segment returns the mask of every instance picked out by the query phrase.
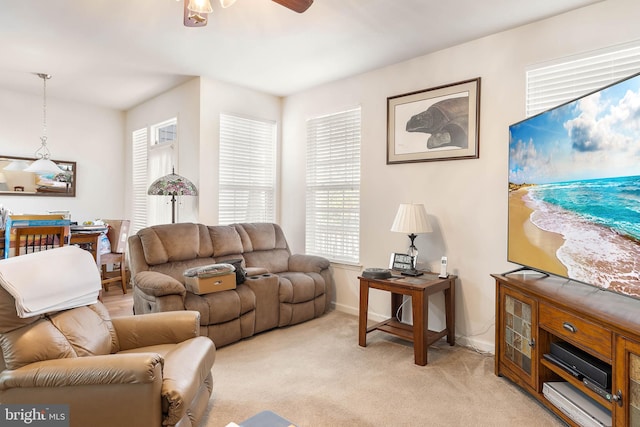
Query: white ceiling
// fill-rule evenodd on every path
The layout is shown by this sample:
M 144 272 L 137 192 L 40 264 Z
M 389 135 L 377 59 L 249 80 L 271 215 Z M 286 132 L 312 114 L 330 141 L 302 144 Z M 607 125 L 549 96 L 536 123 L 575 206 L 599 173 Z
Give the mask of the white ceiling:
M 239 0 L 230 8 L 222 9 L 217 0 L 213 0 L 214 12 L 205 28 L 185 28 L 182 23 L 183 0 L 0 0 L 0 88 L 41 95 L 42 81 L 32 73 L 42 72 L 54 75 L 47 86 L 49 96 L 126 110 L 195 76 L 202 76 L 247 87 L 268 93 L 284 96 L 324 83 L 378 68 L 600 1 L 592 0 L 318 0 L 303 14 L 297 14 L 269 0 Z

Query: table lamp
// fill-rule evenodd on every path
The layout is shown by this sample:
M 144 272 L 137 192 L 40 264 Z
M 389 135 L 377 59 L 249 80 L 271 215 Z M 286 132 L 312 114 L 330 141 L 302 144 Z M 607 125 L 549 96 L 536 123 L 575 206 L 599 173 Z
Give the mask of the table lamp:
M 391 229 L 391 231 L 404 233 L 408 234 L 410 241 L 410 245 L 407 254 L 411 256 L 417 257 L 418 251 L 414 243 L 414 241 L 418 234 L 431 232 L 432 230 L 428 221 L 426 211 L 423 204 L 406 204 L 402 203 L 399 207 Z
M 161 177 L 154 181 L 149 188 L 147 194 L 150 195 L 171 195 L 172 213 L 172 223 L 175 223 L 176 211 L 176 196 L 183 195 L 197 196 L 197 190 L 194 184 L 186 178 L 183 177 L 174 173 L 174 169 L 172 167 L 172 173 Z
M 5 177 L 4 173 L 0 172 L 0 191 L 8 191 L 8 186 L 6 177 Z

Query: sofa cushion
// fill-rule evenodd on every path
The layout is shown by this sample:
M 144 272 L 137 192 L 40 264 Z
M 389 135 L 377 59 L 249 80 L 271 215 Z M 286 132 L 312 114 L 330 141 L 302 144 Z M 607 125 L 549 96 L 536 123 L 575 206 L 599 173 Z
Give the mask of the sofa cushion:
M 49 317 L 52 323 L 67 339 L 78 357 L 101 355 L 105 355 L 118 351 L 117 338 L 105 307 L 101 304 L 93 306 L 85 306 L 57 313 Z
M 2 348 L 4 361 L 7 369 L 13 370 L 32 363 L 40 361 L 72 357 L 75 357 L 75 352 L 63 334 L 47 319 L 41 319 L 34 323 L 13 331 L 6 333 L 0 335 L 0 345 Z
M 270 250 L 275 249 L 288 249 L 287 242 L 281 229 L 278 225 L 271 223 L 245 223 L 237 225 L 245 231 L 251 242 L 252 251 Z M 244 252 L 248 252 L 247 247 Z
M 274 249 L 272 250 L 255 251 L 243 254 L 247 267 L 261 267 L 266 268 L 269 273 L 280 273 L 288 270 L 290 252 L 286 249 Z
M 213 257 L 220 257 L 233 254 L 241 254 L 243 251 L 243 244 L 237 230 L 232 226 L 210 226 L 208 228 L 213 248 Z
M 110 354 L 119 350 L 118 340 L 107 310 L 101 303 L 90 306 L 80 307 L 55 313 L 28 326 L 0 335 L 0 344 L 7 369 L 15 369 L 28 364 L 40 361 L 72 357 L 79 357 Z
M 213 250 L 211 240 L 206 229 L 206 227 L 191 223 L 180 223 L 178 224 L 167 224 L 154 226 L 142 229 L 137 234 L 139 235 L 147 264 L 152 265 L 163 264 L 168 262 L 172 262 L 189 260 L 200 257 L 211 257 Z
M 315 273 L 286 272 L 280 274 L 280 302 L 293 303 L 300 303 L 312 300 L 325 293 L 325 287 L 324 280 L 319 274 Z
M 185 300 L 185 309 L 192 310 L 200 312 L 200 325 L 213 325 L 227 322 L 238 318 L 250 311 L 255 310 L 256 304 L 255 296 L 251 290 L 245 285 L 238 285 L 236 289 L 200 295 L 197 295 L 187 292 Z

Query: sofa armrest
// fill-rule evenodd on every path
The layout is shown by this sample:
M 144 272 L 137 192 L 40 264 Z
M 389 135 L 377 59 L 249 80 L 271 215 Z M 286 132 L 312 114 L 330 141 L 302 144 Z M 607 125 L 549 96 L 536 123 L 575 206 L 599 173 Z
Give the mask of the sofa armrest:
M 186 289 L 183 283 L 168 275 L 153 271 L 142 271 L 134 275 L 134 282 L 136 287 L 146 294 L 156 297 L 159 297 L 167 295 L 180 295 L 184 298 L 186 293 Z
M 105 384 L 130 384 L 151 383 L 162 378 L 162 357 L 156 353 L 132 353 L 130 354 L 114 354 L 97 356 L 57 359 L 33 363 L 14 370 L 5 370 L 0 373 L 0 390 L 4 391 L 13 388 L 55 387 L 104 385 Z
M 319 273 L 324 270 L 330 267 L 330 263 L 328 259 L 319 256 L 299 254 L 295 254 L 290 256 L 288 265 L 289 271 L 296 272 L 314 272 Z
M 189 409 L 189 405 L 193 402 L 206 378 L 210 375 L 215 359 L 216 350 L 212 340 L 204 337 L 199 337 L 179 344 L 165 355 L 164 376 L 162 387 L 163 408 L 166 413 L 164 424 L 172 426 L 182 419 Z
M 121 350 L 126 350 L 154 345 L 179 343 L 198 336 L 200 329 L 200 313 L 196 311 L 171 311 L 169 312 L 150 313 L 142 315 L 115 317 L 111 319 L 112 323 L 117 335 Z

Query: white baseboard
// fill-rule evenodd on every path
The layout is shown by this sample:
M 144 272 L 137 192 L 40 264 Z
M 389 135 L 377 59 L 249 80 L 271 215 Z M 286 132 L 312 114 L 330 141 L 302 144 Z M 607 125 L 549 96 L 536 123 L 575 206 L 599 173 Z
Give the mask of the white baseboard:
M 470 348 L 481 353 L 491 354 L 495 355 L 495 344 L 476 339 L 472 337 L 456 336 L 456 344 L 461 346 Z
M 352 315 L 358 317 L 359 315 L 359 309 L 341 304 L 337 304 L 332 302 L 332 305 L 335 310 Z M 368 318 L 377 322 L 381 322 L 387 319 L 388 316 L 378 314 L 370 311 L 368 315 Z
M 467 347 L 482 353 L 495 354 L 495 347 L 494 343 L 476 339 L 473 337 L 468 337 L 456 335 L 456 344 L 463 347 Z M 332 306 L 335 310 L 358 317 L 360 311 L 356 308 L 332 302 Z M 369 319 L 377 322 L 381 322 L 387 319 L 387 316 L 369 312 Z

